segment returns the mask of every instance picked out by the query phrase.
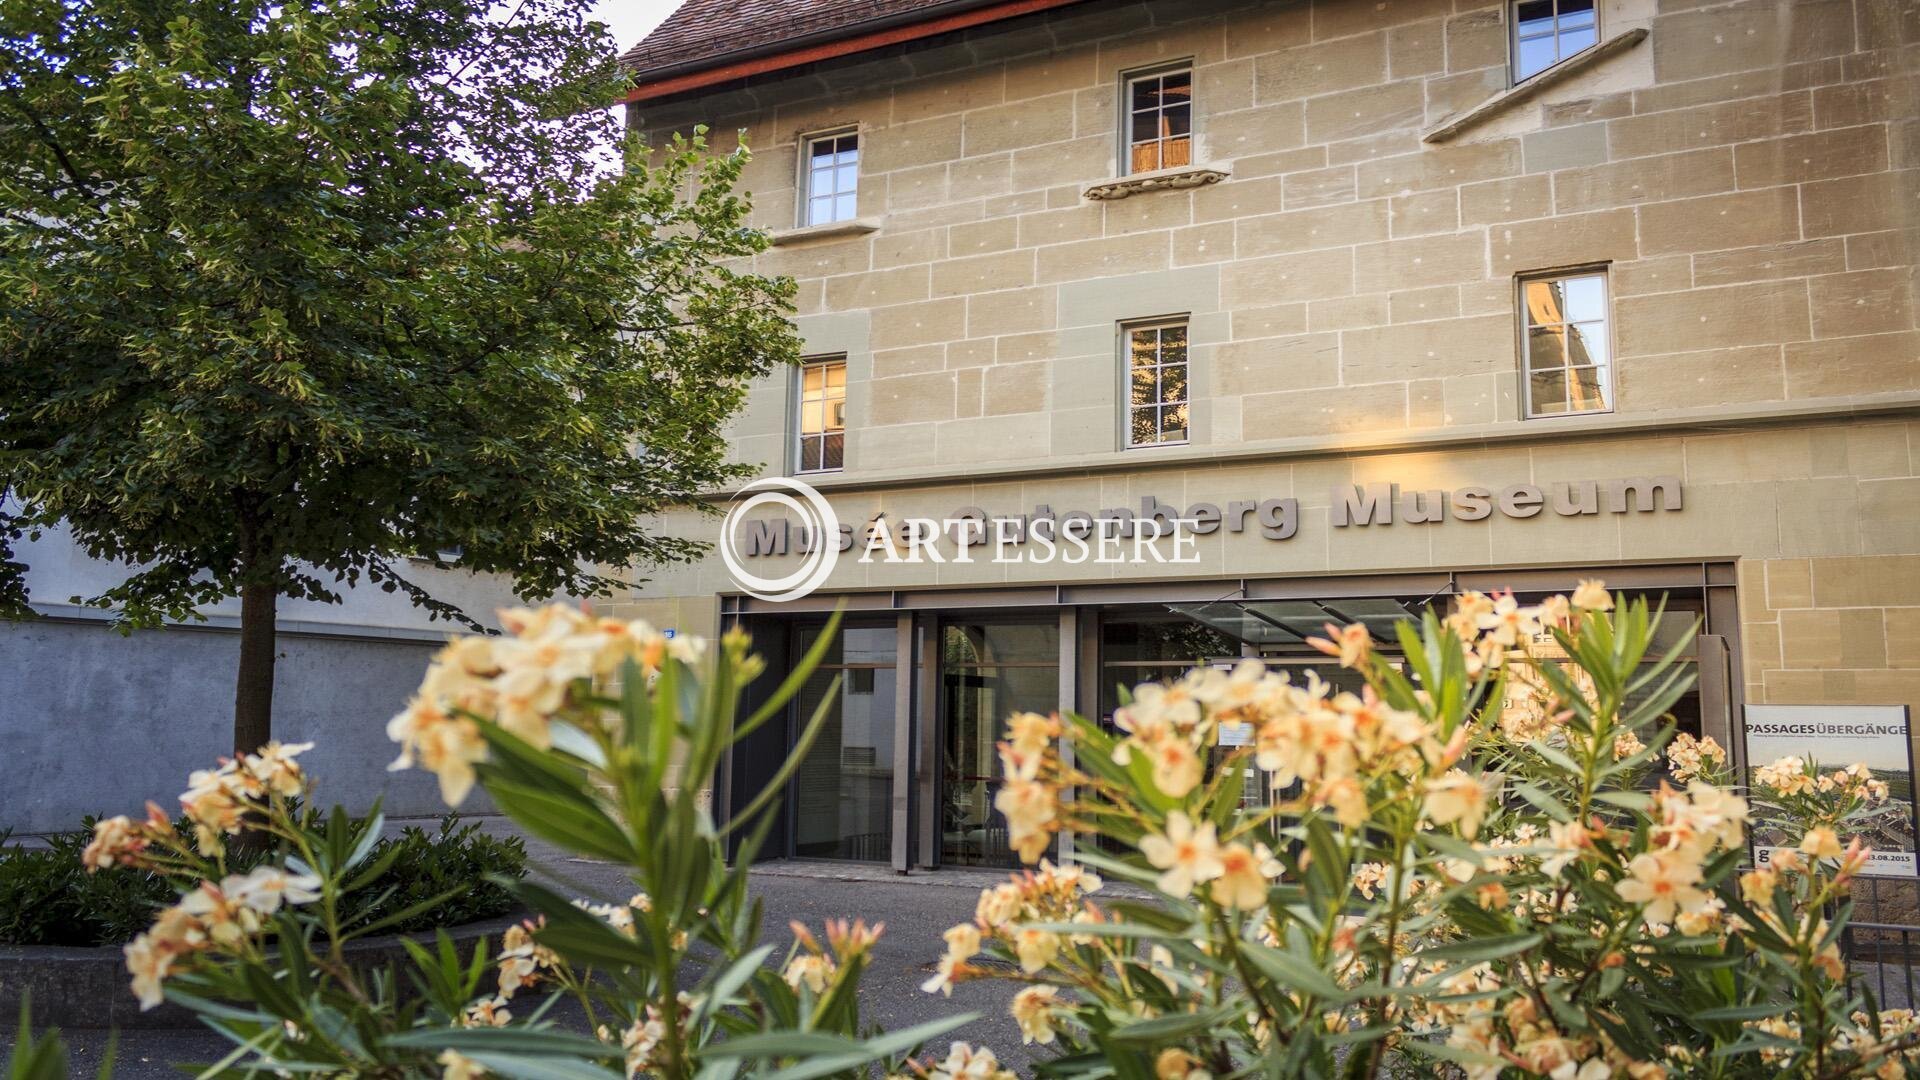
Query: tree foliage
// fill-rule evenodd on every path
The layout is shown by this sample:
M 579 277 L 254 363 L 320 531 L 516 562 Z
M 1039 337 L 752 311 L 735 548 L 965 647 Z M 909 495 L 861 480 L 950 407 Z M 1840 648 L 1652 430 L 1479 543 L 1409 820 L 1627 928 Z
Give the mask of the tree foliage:
M 337 602 L 342 587 L 367 582 L 453 617 L 465 617 L 405 577 L 405 555 L 458 551 L 463 568 L 512 574 L 522 595 L 606 593 L 626 567 L 695 557 L 701 545 L 650 531 L 648 516 L 741 474 L 725 457 L 724 426 L 752 378 L 797 355 L 787 283 L 735 269 L 765 243 L 733 189 L 743 155 L 709 156 L 701 140 L 675 144 L 648 166 L 621 139 L 612 41 L 579 0 L 523 0 L 509 10 L 485 0 L 0 0 L 0 473 L 19 507 L 0 527 L 0 593 L 22 605 L 21 566 L 6 560 L 8 531 L 66 525 L 88 555 L 130 565 L 126 581 L 86 600 L 138 625 L 194 617 L 196 607 L 269 585 L 275 594 Z

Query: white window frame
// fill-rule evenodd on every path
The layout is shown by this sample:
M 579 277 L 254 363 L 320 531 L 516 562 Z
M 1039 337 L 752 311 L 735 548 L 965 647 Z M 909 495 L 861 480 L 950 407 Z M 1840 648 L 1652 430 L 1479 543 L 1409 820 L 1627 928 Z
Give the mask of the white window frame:
M 1193 346 L 1191 320 L 1186 314 L 1127 322 L 1120 325 L 1121 395 L 1121 446 L 1127 450 L 1149 450 L 1190 444 L 1193 440 Z M 1183 369 L 1185 393 L 1179 401 L 1166 401 L 1161 397 L 1160 372 L 1173 365 L 1164 362 L 1164 341 L 1156 338 L 1155 369 L 1155 400 L 1149 405 L 1135 405 L 1132 396 L 1133 374 L 1133 340 L 1135 334 L 1147 331 L 1161 332 L 1170 329 L 1183 330 L 1185 338 L 1183 359 L 1176 365 Z M 1155 411 L 1155 434 L 1162 434 L 1161 412 L 1171 405 L 1185 405 L 1185 438 L 1141 442 L 1134 439 L 1134 419 L 1137 412 L 1150 409 Z
M 1515 295 L 1522 419 L 1551 421 L 1573 417 L 1588 417 L 1609 414 L 1617 410 L 1617 354 L 1613 297 L 1609 265 L 1599 264 L 1525 273 L 1516 277 Z M 1600 389 L 1605 401 L 1605 408 L 1541 412 L 1536 411 L 1532 395 L 1533 377 L 1531 350 L 1533 325 L 1527 305 L 1527 288 L 1530 284 L 1591 277 L 1599 279 L 1603 291 L 1601 324 L 1605 329 L 1607 355 L 1604 364 L 1579 365 L 1578 369 L 1596 367 L 1601 374 Z M 1565 327 L 1579 324 L 1574 321 L 1564 320 L 1550 325 Z M 1560 370 L 1571 371 L 1578 368 L 1563 363 Z
M 1158 64 L 1122 73 L 1120 80 L 1117 123 L 1118 161 L 1117 176 L 1124 177 L 1171 168 L 1187 168 L 1197 163 L 1198 123 L 1198 106 L 1194 65 L 1191 59 Z M 1168 166 L 1163 161 L 1153 169 L 1134 169 L 1133 164 L 1133 88 L 1138 83 L 1181 74 L 1187 75 L 1189 92 L 1187 141 L 1189 159 L 1184 165 Z M 1153 141 L 1164 145 L 1166 136 Z M 1165 113 L 1164 103 L 1157 111 Z
M 863 140 L 857 127 L 851 125 L 802 135 L 799 139 L 796 186 L 796 223 L 798 227 L 834 224 L 853 220 L 858 217 L 860 159 Z M 854 159 L 850 164 L 854 185 L 851 191 L 840 191 L 837 186 L 832 193 L 816 192 L 816 182 L 820 176 L 835 177 L 844 166 L 836 164 L 824 170 L 813 169 L 814 148 L 819 142 L 852 138 Z M 826 199 L 833 209 L 830 217 L 817 221 L 812 219 L 811 210 L 816 197 Z M 838 213 L 838 198 L 850 194 L 853 198 L 852 211 L 842 216 Z
M 825 355 L 805 358 L 795 370 L 791 400 L 793 436 L 790 445 L 792 475 L 810 475 L 841 472 L 845 469 L 846 437 L 845 413 L 847 396 L 847 357 L 843 355 Z M 820 446 L 820 461 L 824 464 L 826 440 L 835 432 L 826 425 L 829 404 L 836 399 L 824 371 L 836 366 L 841 369 L 842 377 L 837 398 L 841 405 L 842 425 L 837 431 L 841 438 L 841 462 L 837 466 L 808 468 L 804 466 L 804 447 L 809 439 L 817 440 Z M 813 400 L 819 400 L 822 411 L 822 431 L 809 433 L 805 429 L 805 407 Z M 806 372 L 811 369 L 823 370 L 821 394 L 817 399 L 810 398 L 806 385 Z
M 1553 29 L 1546 35 L 1535 34 L 1529 39 L 1552 36 L 1555 47 L 1555 59 L 1545 67 L 1523 76 L 1520 72 L 1521 24 L 1519 14 L 1521 4 L 1535 0 L 1509 0 L 1507 15 L 1510 26 L 1508 37 L 1510 85 L 1516 86 L 1539 76 L 1572 58 L 1597 47 L 1602 40 L 1601 0 L 1593 0 L 1593 43 L 1566 55 L 1560 52 L 1560 36 L 1565 32 L 1561 27 L 1560 5 L 1565 0 L 1548 0 L 1554 6 Z

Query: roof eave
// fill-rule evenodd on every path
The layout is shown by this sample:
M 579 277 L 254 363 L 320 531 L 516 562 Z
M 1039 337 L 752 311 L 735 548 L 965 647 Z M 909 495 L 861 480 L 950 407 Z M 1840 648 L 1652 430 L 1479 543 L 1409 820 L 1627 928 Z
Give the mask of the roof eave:
M 770 44 L 645 71 L 624 99 L 630 104 L 657 99 L 764 74 L 1079 3 L 1086 0 L 951 0 L 945 3 Z

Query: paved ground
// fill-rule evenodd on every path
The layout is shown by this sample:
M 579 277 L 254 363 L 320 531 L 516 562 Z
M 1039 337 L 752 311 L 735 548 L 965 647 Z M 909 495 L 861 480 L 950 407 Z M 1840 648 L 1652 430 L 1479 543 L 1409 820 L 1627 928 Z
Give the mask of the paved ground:
M 951 1036 L 991 1046 L 1009 1065 L 1026 1065 L 1017 1029 L 1005 1012 L 1014 987 L 1004 983 L 972 983 L 956 988 L 951 1000 L 922 992 L 919 987 L 942 951 L 941 930 L 971 916 L 980 886 L 1003 880 L 1003 875 L 954 870 L 903 878 L 883 869 L 857 869 L 824 864 L 774 864 L 754 873 L 754 888 L 767 905 L 763 940 L 783 947 L 790 939 L 787 922 L 797 919 L 816 929 L 829 917 L 859 917 L 887 923 L 860 991 L 864 1017 L 890 1031 L 962 1011 L 980 1012 L 984 1016 Z M 123 1080 L 181 1076 L 171 1063 L 217 1061 L 231 1046 L 211 1032 L 197 1031 L 131 1031 L 120 1034 L 114 1076 Z M 611 865 L 559 858 L 552 850 L 529 844 L 539 869 L 569 880 L 574 895 L 623 898 L 633 891 Z M 74 1054 L 75 1076 L 91 1076 L 109 1039 L 106 1031 L 71 1031 L 64 1033 Z M 0 1034 L 0 1047 L 12 1040 L 10 1027 Z

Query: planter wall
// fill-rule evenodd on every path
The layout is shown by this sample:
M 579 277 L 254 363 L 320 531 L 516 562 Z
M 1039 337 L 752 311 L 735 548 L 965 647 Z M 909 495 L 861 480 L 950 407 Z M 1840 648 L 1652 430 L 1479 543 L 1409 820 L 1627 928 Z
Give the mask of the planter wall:
M 34 1027 L 160 1029 L 198 1026 L 196 1013 L 168 1003 L 143 1013 L 132 991 L 120 946 L 93 948 L 42 946 L 0 947 L 0 1030 L 12 1030 L 26 997 L 31 994 Z M 376 967 L 409 963 L 399 935 L 355 940 L 346 949 L 356 966 Z M 485 938 L 496 937 L 522 917 L 507 916 L 448 929 L 464 957 L 470 957 L 474 944 Z M 404 936 L 431 948 L 435 935 L 429 931 Z

